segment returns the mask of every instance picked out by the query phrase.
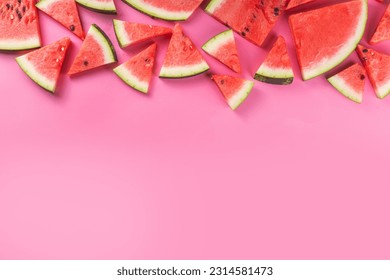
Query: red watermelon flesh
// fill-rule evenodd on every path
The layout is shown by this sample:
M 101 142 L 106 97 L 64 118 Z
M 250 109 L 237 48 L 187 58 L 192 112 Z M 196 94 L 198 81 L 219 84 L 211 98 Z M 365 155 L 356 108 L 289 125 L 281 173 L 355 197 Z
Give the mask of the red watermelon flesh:
M 260 5 L 263 11 L 265 16 L 269 22 L 274 23 L 276 22 L 279 17 L 286 8 L 287 4 L 287 0 L 260 0 Z
M 63 39 L 19 57 L 15 58 L 17 62 L 24 72 L 34 81 L 39 85 L 50 92 L 54 93 L 66 54 L 68 48 L 71 42 L 69 38 L 63 38 Z
M 156 47 L 156 43 L 154 43 L 146 49 L 142 51 L 123 64 L 115 68 L 114 71 L 124 82 L 133 88 L 147 94 L 153 73 L 153 68 L 155 59 Z
M 39 9 L 47 14 L 66 28 L 72 32 L 77 36 L 83 40 L 85 36 L 81 23 L 76 3 L 74 0 L 42 0 L 36 4 Z
M 289 9 L 296 8 L 294 7 L 300 6 L 307 3 L 315 1 L 313 0 L 290 0 L 288 4 L 286 9 L 288 10 Z
M 370 41 L 370 44 L 375 44 L 381 42 L 385 40 L 389 40 L 390 38 L 390 5 L 389 3 L 386 10 L 377 27 L 375 32 L 372 37 Z
M 35 9 L 35 0 L 0 0 L 0 51 L 14 51 L 31 49 L 40 47 L 41 45 L 39 23 L 37 10 Z
M 390 55 L 385 54 L 359 45 L 357 48 L 357 52 L 364 65 L 371 83 L 373 86 L 377 96 L 380 98 L 386 97 L 390 92 Z

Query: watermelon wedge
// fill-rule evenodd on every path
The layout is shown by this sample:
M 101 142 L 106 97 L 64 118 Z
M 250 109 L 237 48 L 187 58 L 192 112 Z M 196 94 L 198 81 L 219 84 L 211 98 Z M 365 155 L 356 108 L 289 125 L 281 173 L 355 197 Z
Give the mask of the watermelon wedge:
M 115 50 L 110 40 L 107 36 L 96 24 L 92 24 L 70 69 L 68 73 L 70 75 L 76 74 L 92 69 L 105 65 L 117 62 L 117 58 Z
M 173 30 L 172 38 L 171 38 L 166 55 L 164 59 L 163 65 L 160 72 L 160 77 L 165 78 L 181 78 L 188 77 L 200 74 L 208 70 L 209 66 L 203 58 L 201 54 L 189 38 L 185 35 L 183 33 L 182 27 L 178 24 L 176 24 Z
M 67 50 L 71 42 L 69 38 L 64 38 L 56 42 L 33 51 L 22 56 L 17 57 L 16 60 L 21 68 L 33 81 L 46 90 L 52 93 L 55 92 L 57 83 L 62 67 L 64 61 L 66 56 Z
M 132 58 L 123 64 L 115 68 L 114 71 L 123 81 L 131 87 L 141 92 L 146 94 L 148 91 L 153 72 L 153 68 L 155 59 L 156 47 L 156 43 L 154 43 L 146 49 L 142 51 Z
M 203 0 L 179 0 L 181 1 L 173 0 L 121 0 L 123 1 L 141 12 L 156 18 L 172 21 L 183 21 L 188 19 L 199 6 Z
M 315 0 L 290 0 L 287 6 L 286 10 L 288 10 L 302 5 L 310 2 L 312 2 Z
M 274 84 L 283 85 L 287 85 L 292 83 L 294 78 L 294 74 L 292 68 L 289 55 L 288 55 L 286 43 L 283 37 L 279 36 L 277 40 L 268 54 L 265 60 L 261 65 L 254 77 L 256 80 L 267 83 Z
M 57 21 L 81 39 L 83 40 L 85 36 L 81 23 L 76 3 L 74 0 L 40 0 L 36 5 L 36 7 Z
M 77 3 L 86 8 L 93 11 L 101 13 L 110 14 L 115 14 L 117 13 L 116 8 L 114 2 L 114 0 L 76 0 Z
M 212 79 L 216 84 L 223 95 L 228 104 L 232 110 L 236 110 L 243 102 L 248 96 L 254 86 L 254 82 L 226 75 L 212 75 Z
M 168 35 L 172 33 L 172 29 L 164 27 L 145 24 L 127 22 L 119 20 L 114 19 L 113 22 L 114 26 L 114 30 L 119 44 L 122 49 L 128 46 L 149 40 L 155 38 L 159 36 Z
M 390 4 L 389 4 L 375 31 L 369 43 L 371 44 L 375 44 L 390 39 Z
M 235 72 L 240 73 L 241 71 L 240 63 L 236 43 L 234 37 L 233 30 L 227 30 L 215 36 L 205 43 L 202 47 L 204 51 L 218 60 L 227 66 Z
M 351 66 L 337 74 L 329 78 L 328 79 L 329 83 L 333 85 L 339 92 L 349 99 L 358 103 L 362 103 L 366 74 L 364 68 L 358 63 L 356 63 Z
M 385 54 L 365 47 L 360 44 L 357 49 L 357 53 L 362 61 L 367 73 L 371 83 L 376 93 L 377 97 L 382 98 L 386 97 L 390 92 L 390 55 Z
M 15 51 L 32 49 L 41 47 L 39 23 L 37 10 L 35 6 L 35 0 L 0 0 L 0 51 Z
M 304 80 L 308 80 L 326 72 L 336 66 L 349 56 L 351 52 L 355 49 L 362 37 L 365 29 L 367 18 L 367 0 L 353 0 L 302 13 L 295 14 L 289 17 L 289 22 L 295 43 L 297 55 L 302 75 Z

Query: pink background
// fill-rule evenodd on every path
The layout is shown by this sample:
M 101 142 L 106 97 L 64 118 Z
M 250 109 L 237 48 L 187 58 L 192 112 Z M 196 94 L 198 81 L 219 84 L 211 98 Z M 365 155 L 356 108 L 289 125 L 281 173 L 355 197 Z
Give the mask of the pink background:
M 229 109 L 215 85 L 204 75 L 182 80 L 162 80 L 157 77 L 168 42 L 167 38 L 158 39 L 158 58 L 151 93 L 145 96 L 129 88 L 116 77 L 109 66 L 72 79 L 65 75 L 82 42 L 42 13 L 41 24 L 44 45 L 69 35 L 73 43 L 56 96 L 50 96 L 29 80 L 15 62 L 16 54 L 0 54 L 0 259 L 386 259 L 390 258 L 390 231 L 389 214 L 390 178 L 389 174 L 390 146 L 390 97 L 380 100 L 375 97 L 371 85 L 367 82 L 363 105 L 359 105 L 347 100 L 329 85 L 324 76 L 305 82 L 301 80 L 286 19 L 281 20 L 263 48 L 259 48 L 236 36 L 243 67 L 243 76 L 250 79 L 264 58 L 278 33 L 284 35 L 288 43 L 296 76 L 293 86 L 273 86 L 258 82 L 246 102 L 235 113 Z M 100 25 L 113 41 L 121 63 L 147 45 L 122 50 L 118 47 L 111 23 L 113 18 L 170 26 L 174 23 L 153 20 L 116 0 L 119 16 L 102 15 L 80 8 L 85 30 L 92 22 Z M 182 27 L 199 48 L 208 39 L 226 28 L 199 9 Z M 364 41 L 372 34 L 385 5 L 369 0 L 369 20 Z M 214 73 L 234 73 L 205 54 Z M 333 73 L 359 60 L 355 53 Z M 389 52 L 390 43 L 376 45 L 377 50 Z

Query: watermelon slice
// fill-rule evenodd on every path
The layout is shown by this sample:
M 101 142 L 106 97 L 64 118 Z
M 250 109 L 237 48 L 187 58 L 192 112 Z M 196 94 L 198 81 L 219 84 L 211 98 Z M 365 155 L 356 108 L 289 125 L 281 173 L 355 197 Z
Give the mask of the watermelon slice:
M 114 2 L 114 0 L 76 0 L 77 3 L 84 7 L 93 11 L 108 14 L 115 14 L 117 13 L 116 8 Z
M 173 0 L 121 0 L 123 1 L 141 12 L 156 18 L 172 21 L 183 21 L 188 19 L 199 6 L 203 0 L 179 0 L 181 1 Z
M 304 80 L 308 80 L 326 72 L 339 64 L 353 52 L 363 35 L 365 29 L 367 18 L 367 0 L 353 0 L 306 12 L 296 14 L 289 17 L 289 22 L 293 35 L 295 43 L 297 55 L 302 74 Z
M 16 60 L 19 65 L 22 69 L 32 80 L 43 88 L 52 93 L 55 92 L 57 83 L 66 54 L 68 48 L 71 42 L 69 38 L 64 38 L 56 42 L 36 50 L 22 56 L 17 57 Z
M 209 14 L 227 26 L 231 28 L 243 37 L 260 47 L 268 35 L 285 8 L 286 2 L 285 0 L 243 0 L 239 1 L 235 0 L 211 0 L 205 10 Z
M 122 49 L 128 46 L 149 40 L 159 36 L 167 35 L 172 33 L 172 29 L 164 27 L 156 26 L 147 24 L 133 23 L 123 21 L 114 19 L 113 22 L 114 26 L 114 30 L 119 44 Z
M 359 45 L 357 49 L 357 52 L 364 65 L 371 83 L 373 86 L 377 96 L 380 98 L 386 97 L 390 92 L 390 55 L 385 54 Z
M 265 60 L 261 65 L 253 78 L 259 81 L 272 84 L 287 85 L 292 83 L 294 78 L 294 74 L 292 68 L 289 55 L 288 55 L 286 43 L 283 37 L 279 36 Z
M 372 37 L 369 43 L 371 44 L 375 44 L 381 42 L 385 40 L 389 40 L 390 38 L 390 5 L 389 3 L 386 10 L 377 27 L 375 32 Z
M 167 52 L 160 73 L 160 77 L 165 78 L 181 78 L 188 77 L 200 74 L 208 70 L 209 66 L 203 58 L 201 54 L 189 38 L 185 35 L 183 33 L 182 27 L 178 24 L 176 24 L 173 30 L 173 34 L 169 44 Z
M 365 71 L 363 67 L 358 63 L 356 63 L 351 66 L 337 74 L 327 79 L 338 91 L 346 97 L 358 103 L 362 103 L 365 81 Z
M 150 82 L 152 77 L 155 58 L 156 48 L 156 44 L 154 43 L 146 49 L 142 51 L 132 58 L 123 64 L 115 68 L 114 71 L 124 82 L 133 88 L 143 93 L 147 93 L 149 89 Z
M 0 0 L 0 51 L 15 51 L 39 48 L 41 44 L 38 15 L 35 5 L 35 0 Z
M 105 65 L 117 62 L 117 58 L 115 50 L 110 40 L 107 36 L 96 24 L 92 24 L 72 65 L 68 73 L 70 75 L 78 74 L 79 73 Z
M 315 0 L 291 0 L 288 4 L 286 10 L 288 10 L 302 5 L 310 2 L 312 2 Z
M 62 24 L 66 28 L 71 31 L 77 36 L 83 40 L 85 36 L 81 23 L 76 3 L 74 0 L 42 0 L 36 4 L 36 7 L 47 14 L 55 20 Z
M 230 107 L 233 110 L 237 109 L 248 96 L 254 86 L 254 82 L 226 75 L 212 75 L 212 79 L 216 84 Z
M 204 51 L 218 60 L 227 66 L 235 72 L 240 73 L 241 71 L 240 63 L 236 43 L 234 37 L 233 30 L 227 30 L 215 36 L 205 43 L 202 47 Z

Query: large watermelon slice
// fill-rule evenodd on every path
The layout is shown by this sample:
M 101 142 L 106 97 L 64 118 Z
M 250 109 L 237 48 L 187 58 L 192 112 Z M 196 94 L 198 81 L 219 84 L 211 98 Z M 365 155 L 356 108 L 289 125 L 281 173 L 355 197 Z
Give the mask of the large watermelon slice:
M 119 44 L 122 49 L 128 46 L 149 40 L 159 36 L 167 35 L 172 33 L 172 29 L 164 27 L 145 24 L 127 22 L 119 20 L 114 19 L 113 22 L 114 26 L 114 30 Z
M 279 36 L 277 40 L 274 44 L 271 50 L 268 54 L 265 60 L 261 65 L 254 77 L 255 79 L 266 83 L 283 85 L 287 85 L 292 83 L 294 78 L 294 74 L 292 68 L 289 55 L 288 55 L 286 43 L 283 37 Z
M 290 0 L 287 6 L 286 10 L 294 8 L 310 2 L 312 2 L 315 0 Z
M 203 0 L 122 0 L 136 9 L 146 14 L 156 18 L 173 21 L 183 21 L 189 18 L 196 9 L 200 5 Z
M 85 36 L 81 23 L 76 3 L 74 0 L 40 0 L 36 5 L 36 7 L 47 14 L 55 20 L 62 24 L 66 28 L 71 31 L 77 36 L 83 40 Z
M 116 8 L 114 2 L 114 0 L 77 0 L 75 1 L 84 7 L 93 11 L 109 14 L 116 14 Z
M 234 37 L 233 30 L 228 30 L 218 34 L 205 43 L 202 47 L 204 51 L 218 60 L 227 66 L 235 72 L 240 73 L 241 71 L 240 63 L 236 43 Z
M 115 68 L 114 71 L 124 82 L 133 88 L 141 92 L 146 93 L 148 92 L 150 83 L 152 77 L 155 58 L 156 48 L 156 43 L 154 43 L 146 49 L 142 51 L 123 64 Z
M 357 52 L 364 65 L 371 83 L 372 84 L 377 96 L 380 98 L 386 97 L 390 92 L 390 55 L 385 54 L 359 45 L 357 49 Z
M 185 35 L 183 33 L 182 27 L 177 23 L 174 28 L 172 37 L 170 41 L 166 55 L 164 59 L 163 65 L 160 72 L 160 77 L 165 78 L 180 78 L 192 76 L 197 75 L 206 71 L 210 68 L 196 47 L 189 38 Z
M 38 15 L 35 5 L 35 0 L 0 0 L 0 51 L 14 51 L 38 48 L 42 45 L 41 44 Z
M 70 75 L 79 73 L 105 65 L 117 62 L 117 58 L 115 50 L 110 40 L 107 36 L 96 24 L 92 24 L 72 65 L 68 73 Z
M 353 52 L 363 35 L 365 29 L 367 17 L 367 0 L 353 0 L 306 12 L 296 14 L 289 17 L 289 22 L 293 35 L 295 43 L 297 55 L 304 81 L 313 78 L 333 68 L 340 63 Z
M 254 86 L 254 82 L 226 75 L 212 75 L 212 80 L 215 82 L 231 109 L 234 110 L 238 108 L 248 96 Z
M 243 0 L 239 1 L 235 0 L 211 0 L 205 10 L 209 14 L 227 26 L 231 28 L 246 39 L 255 44 L 261 46 L 285 8 L 286 4 L 286 0 Z
M 390 38 L 390 5 L 389 3 L 386 10 L 377 27 L 375 32 L 372 37 L 370 41 L 370 44 L 375 44 L 381 42 L 385 40 L 389 40 Z
M 70 43 L 71 42 L 69 38 L 63 38 L 63 39 L 19 57 L 15 58 L 17 62 L 24 72 L 35 82 L 43 88 L 50 92 L 54 93 L 56 88 L 57 83 L 66 54 L 68 48 Z
M 362 103 L 365 81 L 365 75 L 366 73 L 364 69 L 359 63 L 356 63 L 351 66 L 337 74 L 329 78 L 328 77 L 328 81 L 342 94 L 346 97 L 358 103 Z

